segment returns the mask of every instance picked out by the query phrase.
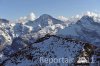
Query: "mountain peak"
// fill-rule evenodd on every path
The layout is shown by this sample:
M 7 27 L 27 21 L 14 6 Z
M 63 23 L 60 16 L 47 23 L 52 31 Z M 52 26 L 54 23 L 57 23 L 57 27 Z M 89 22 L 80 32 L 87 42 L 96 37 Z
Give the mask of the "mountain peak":
M 93 19 L 93 18 L 87 15 L 84 15 L 84 17 L 83 15 L 81 19 Z
M 9 23 L 9 20 L 4 19 L 0 19 L 0 22 L 5 23 Z
M 40 16 L 40 18 L 45 19 L 51 18 L 53 17 L 47 14 L 44 14 Z
M 76 23 L 81 24 L 79 23 L 85 24 L 94 22 L 94 21 L 93 17 L 87 16 L 89 15 L 85 15 L 81 17 L 81 19 Z

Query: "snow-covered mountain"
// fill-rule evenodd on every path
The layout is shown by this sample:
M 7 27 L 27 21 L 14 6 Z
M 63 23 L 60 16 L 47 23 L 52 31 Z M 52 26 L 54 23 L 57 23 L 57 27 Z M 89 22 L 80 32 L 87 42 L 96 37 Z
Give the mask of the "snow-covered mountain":
M 0 23 L 9 23 L 9 20 L 4 19 L 0 19 Z
M 45 30 L 44 32 L 48 30 L 49 29 L 53 29 L 54 30 L 56 26 L 57 28 L 57 24 L 58 24 L 62 26 L 64 25 L 64 22 L 56 19 L 54 18 L 49 15 L 45 14 L 42 15 L 38 18 L 37 19 L 32 21 L 33 20 L 26 20 L 28 21 L 24 23 L 22 22 L 16 23 L 13 27 L 13 29 L 15 36 L 18 36 L 26 34 L 32 32 L 32 33 L 37 32 L 39 32 L 37 31 L 44 29 L 42 30 L 46 29 Z M 32 15 L 31 17 L 33 17 Z M 55 26 L 54 27 L 54 25 L 55 25 Z M 60 27 L 59 26 L 59 28 L 60 28 Z M 61 26 L 61 28 L 62 28 L 62 27 Z
M 38 18 L 36 20 L 27 22 L 26 25 L 31 26 L 33 27 L 33 31 L 35 31 L 35 32 L 41 29 L 42 28 L 46 27 L 47 26 L 51 26 L 55 24 L 63 24 L 64 22 L 56 19 L 47 14 L 44 14 L 42 15 Z
M 0 49 L 4 46 L 7 45 L 11 45 L 12 41 L 11 35 L 10 34 L 10 30 L 9 21 L 5 19 L 0 19 L 0 44 L 1 48 Z
M 94 18 L 87 15 L 85 16 L 84 16 L 74 24 L 70 25 L 67 27 L 59 31 L 58 34 L 61 35 L 72 37 L 78 39 L 89 42 L 96 45 L 100 46 L 99 43 L 100 45 L 100 29 L 97 28 L 100 28 L 100 23 L 94 21 L 96 20 L 92 19 Z
M 21 19 L 16 22 L 11 22 L 5 19 L 0 19 L 0 53 L 0 63 L 4 63 L 5 65 L 3 66 L 11 66 L 12 63 L 13 65 L 14 66 L 23 66 L 24 62 L 25 63 L 29 66 L 30 64 L 34 65 L 38 63 L 39 61 L 38 62 L 39 57 L 44 56 L 43 54 L 48 53 L 47 57 L 54 57 L 56 56 L 57 58 L 62 57 L 69 57 L 76 58 L 76 54 L 77 55 L 80 53 L 76 51 L 81 51 L 84 46 L 82 45 L 86 43 L 84 42 L 88 42 L 86 44 L 100 48 L 100 16 L 97 14 L 91 12 L 87 12 L 87 14 L 82 15 L 78 15 L 74 17 L 72 17 L 64 21 L 60 19 L 57 19 L 47 14 L 44 14 L 40 16 L 40 17 L 36 19 L 34 14 L 32 13 L 26 17 Z M 38 59 L 36 60 L 35 60 L 31 58 L 31 60 L 34 60 L 34 62 L 27 58 L 27 54 L 28 55 L 31 54 L 33 55 L 31 56 Z M 11 57 L 12 54 L 17 54 L 17 50 L 18 51 L 22 54 L 16 56 L 13 56 Z M 65 65 L 59 64 L 54 64 L 54 66 L 57 65 L 63 66 Z M 62 52 L 65 54 L 60 54 L 57 52 Z M 27 53 L 23 55 L 22 51 L 23 52 L 27 52 Z M 65 38 L 71 38 L 71 40 L 69 39 L 62 39 Z M 36 48 L 40 48 L 38 49 L 34 49 L 34 47 Z M 47 35 L 52 35 L 48 37 L 47 36 Z M 28 47 L 33 46 L 30 48 Z M 21 59 L 23 60 L 18 60 Z M 15 64 L 17 63 L 18 65 Z M 38 39 L 38 43 L 37 41 Z M 52 53 L 53 51 L 53 55 Z M 16 62 L 15 60 L 16 58 Z M 47 64 L 46 66 L 48 66 Z M 74 40 L 76 41 L 73 41 Z M 80 42 L 81 41 L 83 42 Z M 73 47 L 75 48 L 72 48 Z M 69 53 L 70 52 L 72 53 Z M 72 55 L 73 54 L 75 55 Z M 10 58 L 12 59 L 9 59 Z M 24 60 L 26 61 L 23 61 Z
M 57 36 L 54 35 L 50 36 L 48 35 L 44 37 L 39 39 L 33 44 L 30 46 L 24 48 L 20 51 L 19 51 L 16 53 L 10 56 L 10 58 L 9 58 L 2 63 L 1 65 L 6 66 L 66 66 L 71 65 L 71 63 L 77 62 L 76 61 L 76 60 L 78 56 L 79 54 L 80 56 L 81 51 L 86 48 L 85 45 L 87 45 L 87 44 L 83 42 L 76 40 L 74 40 L 70 38 L 64 38 Z M 42 60 L 44 59 L 40 60 L 42 59 L 40 58 L 63 58 L 63 60 L 56 63 L 52 62 L 54 63 L 50 63 L 49 61 L 46 62 Z M 90 48 L 87 46 L 87 49 L 88 47 L 91 51 L 93 48 Z M 69 57 L 69 61 L 67 60 Z M 88 44 L 89 45 L 91 46 L 92 45 Z

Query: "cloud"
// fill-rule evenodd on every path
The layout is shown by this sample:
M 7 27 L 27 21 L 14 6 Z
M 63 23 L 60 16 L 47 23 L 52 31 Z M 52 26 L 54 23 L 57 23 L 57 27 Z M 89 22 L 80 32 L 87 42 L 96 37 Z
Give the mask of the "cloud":
M 36 18 L 35 14 L 32 12 L 28 15 L 23 17 L 21 17 L 16 21 L 23 23 L 24 23 L 30 20 L 30 21 L 34 21 Z
M 58 19 L 62 21 L 67 21 L 69 19 L 63 16 L 58 16 Z
M 87 10 L 86 15 L 90 16 L 94 16 L 97 17 L 99 15 L 97 13 L 88 11 Z
M 33 12 L 31 13 L 27 16 L 27 20 L 29 20 L 34 21 L 36 18 L 35 14 Z

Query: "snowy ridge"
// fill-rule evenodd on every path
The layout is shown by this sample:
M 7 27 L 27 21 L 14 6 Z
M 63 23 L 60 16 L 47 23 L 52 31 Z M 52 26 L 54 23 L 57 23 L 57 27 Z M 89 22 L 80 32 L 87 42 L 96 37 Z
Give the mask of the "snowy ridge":
M 52 45 L 50 44 L 53 44 L 53 46 L 52 48 L 59 48 L 61 49 L 53 50 L 55 53 L 59 51 L 61 51 L 65 53 L 65 54 L 67 58 L 69 54 L 71 57 L 76 58 L 75 56 L 71 56 L 72 55 L 64 52 L 66 49 L 66 52 L 71 52 L 68 49 L 71 49 L 73 47 L 73 43 L 76 48 L 73 48 L 72 51 L 76 50 L 78 51 L 82 49 L 83 47 L 84 46 L 79 44 L 78 42 L 79 46 L 78 48 L 77 45 L 71 41 L 67 42 L 67 40 L 63 39 L 64 38 L 72 38 L 74 40 L 79 40 L 89 43 L 86 45 L 97 46 L 99 49 L 100 47 L 100 29 L 97 28 L 100 28 L 100 16 L 98 14 L 90 12 L 87 12 L 87 14 L 79 15 L 78 15 L 74 17 L 68 18 L 69 19 L 65 21 L 57 19 L 47 14 L 44 14 L 39 17 L 40 18 L 35 18 L 34 14 L 32 13 L 28 16 L 24 18 L 20 19 L 23 21 L 12 22 L 4 19 L 0 19 L 0 52 L 0 63 L 4 62 L 5 59 L 10 57 L 10 55 L 14 53 L 16 54 L 17 51 L 24 51 L 23 48 L 26 47 L 26 48 L 31 45 L 32 45 L 32 47 L 36 46 L 37 47 L 41 49 L 39 50 L 45 50 L 43 52 L 44 54 L 47 50 L 49 51 L 51 54 L 51 50 L 47 49 L 44 49 L 44 47 L 46 48 Z M 59 38 L 54 36 L 54 37 L 51 36 L 43 41 L 40 40 L 40 38 L 45 37 L 47 34 L 52 35 L 56 35 L 63 38 Z M 38 43 L 35 43 L 36 45 L 33 44 L 38 40 L 42 42 Z M 63 47 L 66 47 L 65 45 L 71 46 L 67 49 Z M 31 49 L 26 49 L 24 50 L 30 51 Z M 9 61 L 6 63 L 12 64 L 10 60 L 10 63 Z M 32 48 L 32 50 L 33 51 L 29 53 L 35 52 Z M 27 64 L 31 63 L 25 58 L 29 63 L 27 63 Z M 75 53 L 76 56 L 79 53 Z M 23 65 L 23 63 L 25 61 L 21 61 Z M 62 44 L 64 41 L 64 46 Z M 59 56 L 58 54 L 55 55 Z M 53 42 L 54 39 L 54 43 L 51 42 Z M 37 50 L 36 50 L 36 51 L 40 52 Z M 48 43 L 45 42 L 47 41 Z M 72 53 L 74 54 L 73 51 Z M 63 18 L 62 16 L 61 18 Z M 63 56 L 62 54 L 61 56 Z M 40 57 L 39 55 L 38 57 Z
M 10 65 L 17 66 L 24 66 L 24 65 L 28 66 L 32 65 L 37 66 L 35 65 L 43 66 L 41 65 L 50 66 L 54 65 L 65 66 L 69 64 L 66 63 L 56 63 L 50 64 L 44 63 L 40 63 L 40 57 L 49 58 L 63 58 L 61 57 L 68 58 L 74 58 L 71 63 L 74 63 L 75 61 L 75 57 L 77 57 L 80 53 L 80 52 L 85 45 L 86 45 L 88 44 L 86 43 L 76 40 L 74 40 L 70 38 L 62 38 L 58 36 L 52 35 L 53 36 L 46 35 L 46 36 L 42 38 L 37 40 L 35 43 L 30 46 L 23 49 L 24 50 L 19 51 L 15 54 L 14 54 L 8 59 L 3 62 L 2 65 L 7 66 L 12 66 Z M 58 53 L 60 52 L 61 54 Z M 90 45 L 91 46 L 90 44 L 87 45 Z
M 96 45 L 100 46 L 99 44 L 95 44 L 100 42 L 99 34 L 100 30 L 98 28 L 100 27 L 100 23 L 96 22 L 95 21 L 92 17 L 88 16 L 84 16 L 74 24 L 70 25 L 70 26 L 63 29 L 58 32 L 59 35 L 69 36 L 77 39 L 81 39 L 81 40 L 89 42 Z M 94 35 L 96 37 L 93 38 Z M 95 35 L 95 34 L 96 34 L 97 35 Z M 97 42 L 97 40 L 98 40 L 98 41 Z

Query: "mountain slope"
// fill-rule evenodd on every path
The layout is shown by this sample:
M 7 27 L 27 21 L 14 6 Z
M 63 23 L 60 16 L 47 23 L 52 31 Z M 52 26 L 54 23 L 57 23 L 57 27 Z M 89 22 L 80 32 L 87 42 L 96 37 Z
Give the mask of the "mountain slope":
M 76 40 L 74 40 L 70 38 L 63 38 L 56 36 L 52 35 L 54 36 L 50 36 L 48 35 L 42 38 L 37 40 L 35 43 L 28 47 L 24 48 L 20 51 L 19 51 L 16 53 L 10 56 L 10 58 L 6 60 L 1 64 L 4 66 L 66 66 L 68 65 L 68 62 L 65 63 L 66 62 L 52 63 L 46 62 L 46 63 L 42 61 L 40 63 L 40 59 L 41 57 L 46 58 L 59 58 L 57 59 L 62 58 L 72 59 L 69 61 L 69 65 L 70 63 L 74 63 L 75 61 L 75 60 L 82 50 L 83 47 L 84 49 L 84 45 L 88 45 L 86 43 Z
M 9 21 L 4 19 L 0 19 L 0 44 L 1 48 L 7 45 L 11 45 L 12 41 L 12 39 L 10 31 Z M 0 51 L 1 51 L 1 50 L 0 49 Z
M 58 32 L 59 35 L 67 36 L 68 38 L 68 36 L 73 38 L 80 39 L 87 42 L 94 44 L 98 46 L 100 46 L 99 42 L 100 44 L 100 29 L 97 28 L 100 28 L 100 23 L 94 21 L 92 17 L 88 16 L 84 16 L 74 24 L 70 25 L 67 27 L 63 29 Z
M 68 20 L 68 22 L 64 22 L 54 18 L 52 16 L 46 14 L 42 15 L 40 17 L 33 21 L 31 20 L 27 20 L 27 22 L 23 23 L 9 23 L 9 21 L 0 19 L 1 22 L 0 27 L 0 52 L 1 50 L 0 59 L 0 63 L 2 63 L 3 61 L 4 64 L 10 66 L 8 65 L 12 64 L 16 66 L 16 64 L 20 65 L 25 63 L 29 65 L 30 65 L 30 63 L 34 65 L 38 63 L 39 57 L 44 56 L 45 53 L 48 54 L 47 57 L 58 57 L 56 58 L 63 57 L 69 57 L 76 58 L 76 55 L 80 55 L 79 54 L 78 50 L 79 51 L 81 52 L 84 46 L 82 45 L 86 44 L 90 46 L 95 45 L 96 46 L 99 48 L 100 46 L 100 29 L 97 28 L 100 28 L 100 19 L 96 14 L 95 16 L 87 15 L 82 16 L 82 18 L 76 18 L 74 22 L 70 22 L 74 20 Z M 32 54 L 32 56 L 35 56 L 33 57 L 38 59 L 37 60 L 33 62 L 33 61 L 28 60 L 27 55 Z M 4 63 L 5 61 L 3 60 L 7 59 L 8 58 L 7 62 L 5 63 Z M 15 52 L 19 51 L 20 55 L 19 55 Z M 54 35 L 52 36 L 47 36 L 47 34 L 50 35 Z M 83 41 L 84 42 L 76 41 L 79 40 Z M 64 52 L 61 54 L 59 54 L 59 52 Z M 13 54 L 15 54 L 15 56 L 10 56 Z M 22 60 L 24 60 L 28 62 L 29 63 L 27 63 Z M 16 59 L 16 53 L 18 57 Z M 26 54 L 22 53 L 25 52 L 26 52 Z M 63 64 L 59 64 L 58 65 L 62 65 Z M 56 64 L 53 66 L 57 65 L 57 64 Z M 56 35 L 58 36 L 53 36 Z M 88 43 L 83 43 L 86 42 Z M 32 47 L 29 46 L 31 45 Z M 93 47 L 92 49 L 94 50 Z M 31 59 L 33 60 L 32 57 Z M 23 59 L 21 60 L 18 59 Z M 35 47 L 35 51 L 34 49 Z M 61 37 L 58 37 L 59 36 Z M 69 38 L 66 38 L 67 37 Z M 90 44 L 91 42 L 91 45 Z M 36 49 L 37 48 L 39 49 Z M 33 51 L 30 51 L 31 50 Z M 10 58 L 12 59 L 9 59 Z
M 41 29 L 42 28 L 46 27 L 47 26 L 51 26 L 55 24 L 63 24 L 64 22 L 56 19 L 50 16 L 51 15 L 44 14 L 42 15 L 38 18 L 36 20 L 27 22 L 26 25 L 34 27 L 33 28 L 34 33 L 35 32 Z

